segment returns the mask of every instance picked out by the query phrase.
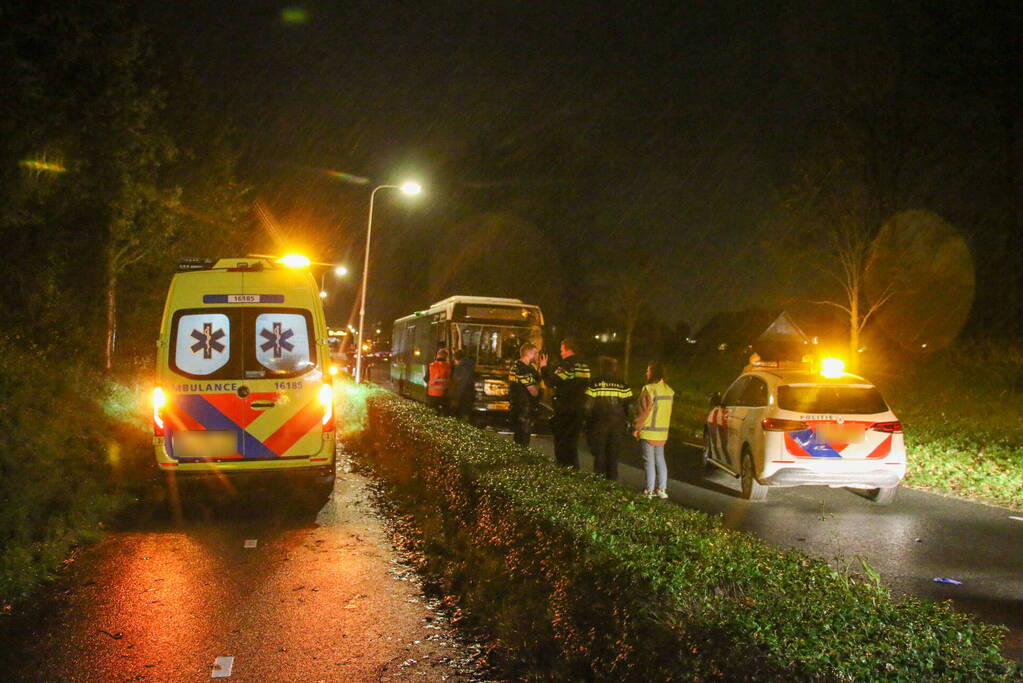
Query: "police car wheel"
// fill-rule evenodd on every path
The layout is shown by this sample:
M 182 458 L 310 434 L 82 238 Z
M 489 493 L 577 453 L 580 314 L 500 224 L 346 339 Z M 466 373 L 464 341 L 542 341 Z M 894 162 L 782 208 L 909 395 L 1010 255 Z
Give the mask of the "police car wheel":
M 701 450 L 701 468 L 706 470 L 709 466 L 712 453 L 711 452 L 711 445 L 710 436 L 706 429 L 704 430 L 703 439 L 703 446 Z
M 898 490 L 898 486 L 879 488 L 870 490 L 867 496 L 871 501 L 878 505 L 884 506 L 889 505 L 895 500 Z
M 744 499 L 751 501 L 761 501 L 766 499 L 768 488 L 757 481 L 755 476 L 754 467 L 754 463 L 752 455 L 748 450 L 744 450 L 742 456 L 740 480 L 741 478 L 741 492 Z

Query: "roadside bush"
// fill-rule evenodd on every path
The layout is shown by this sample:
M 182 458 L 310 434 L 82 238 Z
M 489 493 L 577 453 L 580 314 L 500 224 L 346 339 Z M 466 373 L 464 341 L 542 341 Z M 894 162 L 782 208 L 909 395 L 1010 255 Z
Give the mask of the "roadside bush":
M 894 602 L 885 588 L 871 581 L 838 573 L 823 562 L 798 553 L 771 549 L 747 534 L 724 529 L 717 520 L 702 513 L 649 501 L 598 477 L 557 468 L 536 453 L 383 392 L 368 397 L 367 429 L 352 442 L 360 458 L 391 486 L 400 506 L 412 517 L 421 534 L 427 570 L 494 634 L 497 645 L 517 654 L 532 668 L 523 675 L 532 678 L 619 680 L 1006 680 L 1019 678 L 1019 671 L 999 656 L 1000 628 L 980 624 L 941 605 L 909 599 Z
M 122 453 L 115 422 L 103 411 L 108 395 L 104 379 L 86 366 L 30 349 L 22 350 L 10 341 L 0 340 L 0 473 L 0 606 L 6 607 L 16 600 L 28 596 L 40 582 L 52 576 L 74 545 L 99 539 L 102 522 L 110 518 L 122 502 L 114 477 L 116 461 Z

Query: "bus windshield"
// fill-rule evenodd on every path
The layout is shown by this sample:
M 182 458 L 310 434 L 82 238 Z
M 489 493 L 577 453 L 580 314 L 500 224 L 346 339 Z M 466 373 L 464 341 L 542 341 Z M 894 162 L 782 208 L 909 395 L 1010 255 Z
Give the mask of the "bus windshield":
M 517 326 L 487 325 L 464 323 L 454 323 L 452 327 L 453 349 L 464 349 L 468 357 L 475 359 L 478 366 L 501 366 L 518 358 L 520 345 L 530 342 L 538 346 L 542 343 L 542 332 L 540 326 Z

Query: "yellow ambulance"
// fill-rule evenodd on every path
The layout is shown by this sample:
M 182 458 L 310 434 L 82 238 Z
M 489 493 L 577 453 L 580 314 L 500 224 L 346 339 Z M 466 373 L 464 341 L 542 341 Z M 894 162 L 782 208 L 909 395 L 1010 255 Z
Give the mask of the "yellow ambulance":
M 318 289 L 305 257 L 293 256 L 281 258 L 225 258 L 181 263 L 169 288 L 158 345 L 157 385 L 153 392 L 154 447 L 157 466 L 168 475 L 169 485 L 188 475 L 214 475 L 219 479 L 249 474 L 300 475 L 299 491 L 326 497 L 333 488 L 335 473 L 335 422 L 327 328 Z

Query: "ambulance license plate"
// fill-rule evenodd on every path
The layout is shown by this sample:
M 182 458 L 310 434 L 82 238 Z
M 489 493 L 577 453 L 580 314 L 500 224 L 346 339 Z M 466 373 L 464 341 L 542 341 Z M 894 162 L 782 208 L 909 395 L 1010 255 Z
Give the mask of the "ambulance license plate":
M 175 457 L 180 458 L 197 458 L 206 459 L 229 458 L 236 455 L 238 443 L 237 432 L 229 430 L 186 430 L 173 432 L 172 445 Z

